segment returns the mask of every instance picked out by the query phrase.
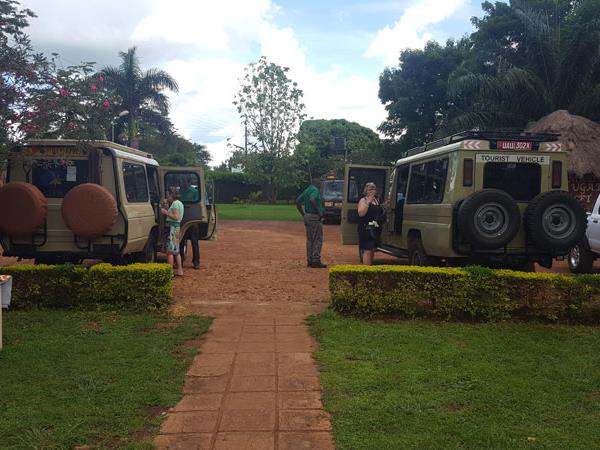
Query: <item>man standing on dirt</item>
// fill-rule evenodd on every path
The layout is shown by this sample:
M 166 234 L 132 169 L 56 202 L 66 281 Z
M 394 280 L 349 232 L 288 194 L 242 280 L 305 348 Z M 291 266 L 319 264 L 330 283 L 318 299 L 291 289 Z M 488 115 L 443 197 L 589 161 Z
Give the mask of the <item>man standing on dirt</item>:
M 320 191 L 320 186 L 321 182 L 318 178 L 314 178 L 310 186 L 303 191 L 296 199 L 296 206 L 298 210 L 303 217 L 307 236 L 307 266 L 313 268 L 326 268 L 327 266 L 321 262 L 321 252 L 323 240 L 323 231 L 322 220 L 324 212 L 321 200 Z
M 198 239 L 199 241 L 199 233 L 197 225 L 193 225 L 187 230 L 186 235 L 182 237 L 180 244 L 180 254 L 185 256 L 185 248 L 187 244 L 187 240 L 191 240 L 192 256 L 192 260 L 193 268 L 197 271 L 200 267 L 200 255 Z M 193 186 L 191 183 L 191 177 L 187 175 L 181 178 L 180 183 L 180 200 L 184 203 L 194 203 L 200 201 L 200 194 L 197 186 Z

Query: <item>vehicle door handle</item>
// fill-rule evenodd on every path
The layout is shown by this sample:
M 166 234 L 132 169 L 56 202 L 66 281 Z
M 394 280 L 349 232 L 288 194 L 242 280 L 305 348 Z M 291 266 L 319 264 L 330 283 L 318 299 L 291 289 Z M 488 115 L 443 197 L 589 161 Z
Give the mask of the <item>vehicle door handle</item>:
M 595 223 L 598 223 L 598 220 L 594 220 L 591 222 Z

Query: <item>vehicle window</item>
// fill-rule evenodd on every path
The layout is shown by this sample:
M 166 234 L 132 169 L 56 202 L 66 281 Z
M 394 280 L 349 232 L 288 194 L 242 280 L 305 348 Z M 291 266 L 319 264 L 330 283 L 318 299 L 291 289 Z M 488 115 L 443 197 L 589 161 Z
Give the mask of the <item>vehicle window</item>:
M 408 185 L 409 167 L 410 166 L 398 167 L 397 187 L 396 192 L 397 198 L 397 202 L 405 198 Z
M 483 187 L 499 189 L 504 191 L 511 195 L 516 201 L 530 201 L 540 193 L 541 175 L 541 165 L 534 163 L 499 163 L 486 163 L 484 167 L 484 174 Z
M 200 184 L 199 176 L 195 173 L 191 172 L 170 172 L 165 175 L 165 187 L 167 191 L 172 187 L 179 188 L 180 200 L 184 203 L 196 203 L 200 200 L 201 196 L 199 184 Z
M 127 201 L 131 203 L 144 203 L 149 201 L 148 183 L 144 166 L 127 162 L 123 162 L 122 169 L 123 167 L 123 177 Z
M 443 200 L 448 164 L 448 158 L 445 158 L 417 164 L 411 166 L 408 192 L 407 199 L 407 203 L 439 203 Z
M 374 169 L 352 168 L 349 173 L 348 202 L 352 202 L 356 203 L 360 200 L 365 184 L 372 181 L 377 187 L 377 195 L 379 200 L 383 202 L 383 190 L 385 187 L 385 183 L 387 174 L 385 170 L 378 169 Z
M 148 184 L 149 188 L 150 199 L 153 204 L 160 202 L 159 185 L 158 181 L 159 181 L 157 168 L 155 166 L 147 165 L 146 169 L 149 182 Z
M 87 160 L 59 159 L 34 159 L 32 165 L 32 183 L 48 198 L 63 198 L 69 190 L 78 185 L 89 181 L 89 166 Z
M 329 200 L 341 200 L 343 191 L 343 184 L 344 184 L 342 180 L 325 180 L 322 184 L 322 198 Z

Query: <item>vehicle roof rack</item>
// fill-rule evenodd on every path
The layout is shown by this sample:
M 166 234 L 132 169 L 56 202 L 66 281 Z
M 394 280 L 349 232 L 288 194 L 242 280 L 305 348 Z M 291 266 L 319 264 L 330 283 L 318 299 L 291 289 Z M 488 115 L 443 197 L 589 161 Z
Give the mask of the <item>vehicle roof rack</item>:
M 468 139 L 493 140 L 520 141 L 545 142 L 552 142 L 560 139 L 560 134 L 550 133 L 537 133 L 521 132 L 499 131 L 489 131 L 467 130 L 433 141 L 424 145 L 407 150 L 404 157 L 412 156 L 423 152 Z

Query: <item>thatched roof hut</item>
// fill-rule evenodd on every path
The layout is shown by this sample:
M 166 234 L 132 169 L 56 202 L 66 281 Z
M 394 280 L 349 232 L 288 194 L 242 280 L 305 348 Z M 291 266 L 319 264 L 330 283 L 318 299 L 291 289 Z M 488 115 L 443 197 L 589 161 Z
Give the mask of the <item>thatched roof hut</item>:
M 600 124 L 581 116 L 571 115 L 567 110 L 558 110 L 529 125 L 526 130 L 528 132 L 539 132 L 556 133 L 561 134 L 560 141 L 565 149 L 571 150 L 568 160 L 568 172 L 578 177 L 582 178 L 586 175 L 593 175 L 600 178 Z

